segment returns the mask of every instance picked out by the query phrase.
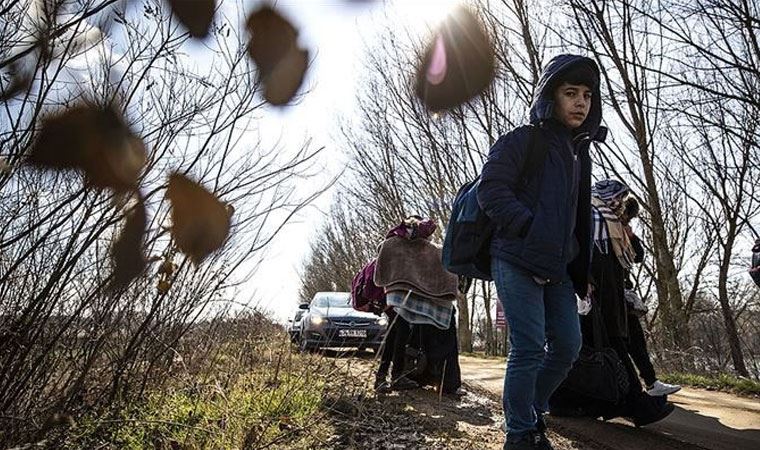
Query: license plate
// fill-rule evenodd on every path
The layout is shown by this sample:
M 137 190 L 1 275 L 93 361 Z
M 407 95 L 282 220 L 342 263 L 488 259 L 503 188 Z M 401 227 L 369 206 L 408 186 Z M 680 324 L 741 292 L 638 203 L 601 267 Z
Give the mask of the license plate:
M 340 337 L 366 338 L 367 336 L 367 330 L 339 330 L 338 335 Z

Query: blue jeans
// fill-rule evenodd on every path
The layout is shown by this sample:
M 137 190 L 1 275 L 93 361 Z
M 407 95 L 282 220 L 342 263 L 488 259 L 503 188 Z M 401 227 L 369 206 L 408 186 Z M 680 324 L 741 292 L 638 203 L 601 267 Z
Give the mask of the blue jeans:
M 492 274 L 500 301 L 504 309 L 509 328 L 510 349 L 504 384 L 503 404 L 506 420 L 508 441 L 520 439 L 527 433 L 536 429 L 537 415 L 547 411 L 549 398 L 565 378 L 573 363 L 577 359 L 581 345 L 580 324 L 573 284 L 567 274 L 559 283 L 539 285 L 530 273 L 512 264 L 498 258 L 492 258 Z

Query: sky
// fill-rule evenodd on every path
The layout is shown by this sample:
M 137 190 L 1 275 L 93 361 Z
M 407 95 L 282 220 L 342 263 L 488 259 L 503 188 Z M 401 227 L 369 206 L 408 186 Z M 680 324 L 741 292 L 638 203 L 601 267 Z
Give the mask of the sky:
M 272 130 L 268 136 L 262 135 L 264 141 L 283 138 L 283 145 L 296 148 L 309 138 L 314 146 L 325 148 L 321 156 L 322 172 L 312 186 L 303 186 L 304 193 L 311 193 L 317 186 L 339 174 L 346 161 L 339 142 L 337 125 L 340 117 L 350 117 L 355 105 L 355 94 L 357 86 L 357 73 L 361 64 L 365 44 L 379 38 L 380 32 L 392 22 L 393 27 L 410 27 L 413 32 L 426 33 L 429 26 L 441 21 L 458 2 L 451 0 L 347 1 L 343 0 L 280 0 L 276 5 L 300 30 L 300 44 L 310 49 L 315 58 L 304 83 L 307 91 L 300 103 L 281 110 L 266 112 L 262 129 Z M 325 218 L 330 206 L 332 191 L 328 191 L 296 216 L 269 247 L 265 262 L 241 288 L 238 294 L 243 300 L 270 312 L 276 320 L 284 322 L 297 308 L 300 283 L 299 272 L 309 253 L 309 241 Z
M 260 139 L 260 146 L 275 146 L 286 154 L 293 154 L 308 140 L 312 149 L 324 147 L 318 162 L 320 166 L 319 175 L 308 184 L 298 186 L 300 197 L 307 197 L 341 173 L 347 160 L 341 148 L 338 125 L 341 117 L 351 117 L 356 103 L 357 79 L 362 66 L 365 48 L 384 35 L 387 27 L 428 35 L 431 27 L 440 22 L 458 4 L 458 0 L 270 0 L 277 10 L 299 29 L 299 44 L 308 50 L 312 60 L 302 89 L 302 99 L 295 104 L 282 108 L 267 108 L 261 117 L 256 117 L 256 128 L 249 130 L 254 139 Z M 247 304 L 269 311 L 274 319 L 283 322 L 294 313 L 299 301 L 298 293 L 300 286 L 299 271 L 308 255 L 310 240 L 325 219 L 332 199 L 332 192 L 328 191 L 296 215 L 266 250 L 266 258 L 258 270 L 240 286 L 233 301 L 238 304 Z M 112 20 L 113 9 L 105 9 L 88 19 L 87 28 L 78 31 L 84 44 L 78 57 L 67 63 L 65 76 L 74 81 L 63 85 L 97 85 L 90 67 L 102 58 L 119 60 L 119 53 L 109 45 L 100 45 L 103 34 L 96 25 Z M 244 20 L 251 11 L 267 0 L 218 0 L 217 20 Z M 203 42 L 190 41 L 184 50 L 202 66 L 204 55 L 209 51 Z M 41 16 L 41 0 L 36 0 L 26 12 L 26 25 L 31 29 Z M 127 69 L 116 64 L 116 69 L 108 74 L 115 82 L 122 76 L 118 69 Z M 121 41 L 117 30 L 106 35 L 118 47 Z M 33 58 L 25 58 L 26 63 L 32 64 Z M 30 43 L 19 43 L 23 48 Z

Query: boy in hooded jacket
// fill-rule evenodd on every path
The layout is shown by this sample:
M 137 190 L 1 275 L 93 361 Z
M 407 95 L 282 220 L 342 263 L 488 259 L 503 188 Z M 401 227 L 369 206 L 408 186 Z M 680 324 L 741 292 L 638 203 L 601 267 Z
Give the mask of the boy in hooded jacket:
M 477 195 L 479 204 L 496 226 L 490 247 L 493 279 L 509 325 L 510 349 L 505 377 L 503 399 L 507 434 L 504 449 L 551 449 L 542 416 L 547 410 L 550 396 L 563 380 L 577 357 L 581 346 L 581 335 L 575 295 L 585 298 L 588 288 L 591 243 L 590 200 L 591 175 L 590 142 L 605 140 L 606 129 L 600 126 L 602 118 L 598 67 L 592 59 L 576 55 L 558 55 L 544 67 L 530 111 L 530 124 L 518 127 L 500 138 L 492 147 L 483 169 Z M 519 178 L 527 156 L 531 127 L 536 127 L 547 153 L 536 174 L 526 181 Z

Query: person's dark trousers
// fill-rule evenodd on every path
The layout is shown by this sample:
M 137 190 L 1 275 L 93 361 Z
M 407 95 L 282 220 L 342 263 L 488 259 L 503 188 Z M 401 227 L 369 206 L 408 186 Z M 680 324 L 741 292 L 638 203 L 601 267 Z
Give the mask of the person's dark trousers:
M 396 332 L 395 319 L 397 316 L 391 312 L 388 313 L 389 319 L 389 325 L 381 349 L 381 362 L 378 370 L 378 374 L 382 379 L 386 376 L 391 365 L 395 346 L 395 338 Z
M 393 325 L 394 331 L 392 351 L 392 366 L 391 370 L 392 380 L 395 380 L 404 375 L 404 371 L 406 348 L 411 332 L 410 324 L 399 315 L 396 315 L 394 320 L 395 324 Z
M 656 376 L 654 368 L 650 359 L 643 330 L 639 318 L 629 314 L 628 318 L 629 336 L 628 350 L 630 355 L 638 370 L 641 377 L 647 386 L 651 386 L 656 380 Z

